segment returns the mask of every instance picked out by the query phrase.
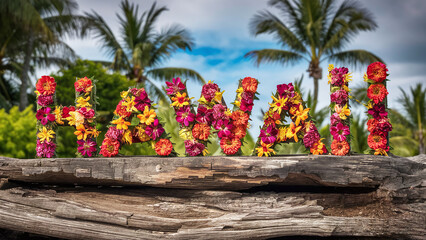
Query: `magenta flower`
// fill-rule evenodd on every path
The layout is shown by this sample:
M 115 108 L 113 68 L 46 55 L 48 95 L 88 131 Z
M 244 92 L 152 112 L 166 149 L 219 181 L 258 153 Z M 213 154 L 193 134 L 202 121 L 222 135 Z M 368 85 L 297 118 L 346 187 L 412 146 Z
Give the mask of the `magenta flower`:
M 174 77 L 172 80 L 172 82 L 167 82 L 166 80 L 166 83 L 169 88 L 167 89 L 166 90 L 168 95 L 173 95 L 177 93 L 179 91 L 181 91 L 185 89 L 185 86 L 181 81 L 179 77 L 175 79 Z
M 341 119 L 338 113 L 333 113 L 330 118 L 331 124 L 330 122 L 331 126 L 337 125 L 336 124 L 341 122 Z
M 208 109 L 203 105 L 200 104 L 198 107 L 197 111 L 196 120 L 197 121 L 200 123 L 211 124 L 211 123 L 213 120 L 213 111 L 212 109 Z
M 161 124 L 160 124 L 158 119 L 155 119 L 153 123 L 145 128 L 145 133 L 149 136 L 154 140 L 155 140 L 161 136 L 164 132 L 165 131 Z
M 391 123 L 390 123 L 388 118 L 381 118 L 383 119 L 379 119 L 376 126 L 376 129 L 383 133 L 392 131 L 392 127 Z
M 330 72 L 331 74 L 331 81 L 332 85 L 341 86 L 344 84 L 344 79 L 345 79 L 344 75 L 348 73 L 348 69 L 344 67 L 340 68 L 335 68 Z
M 86 119 L 92 119 L 94 117 L 95 113 L 93 109 L 88 109 L 85 107 L 83 107 L 79 109 L 78 112 L 83 115 Z
M 315 125 L 314 124 L 310 124 L 310 128 L 309 129 L 306 133 L 303 138 L 303 142 L 306 148 L 310 148 L 314 146 L 315 142 L 316 144 L 320 138 L 320 136 Z
M 227 119 L 227 116 L 223 113 L 225 112 L 227 108 L 221 104 L 218 104 L 214 105 L 212 109 L 212 114 L 215 121 L 216 119 L 216 121 L 220 119 Z
M 122 137 L 123 133 L 123 130 L 119 130 L 115 127 L 117 126 L 113 126 L 111 127 L 107 130 L 107 131 L 105 135 L 105 138 L 108 138 L 112 140 L 116 140 L 121 142 Z
M 347 103 L 348 99 L 348 93 L 344 90 L 338 90 L 336 91 L 330 95 L 331 101 L 332 102 L 334 102 L 340 105 L 345 105 Z
M 290 84 L 285 84 L 277 85 L 277 92 L 278 92 L 280 97 L 289 98 L 293 98 L 295 94 L 294 89 L 294 85 L 293 87 L 292 83 L 288 83 Z
M 85 140 L 87 141 L 81 140 L 79 140 L 77 141 L 78 145 L 78 152 L 83 156 L 87 155 L 87 156 L 91 157 L 94 152 L 96 152 L 96 148 L 97 144 L 96 142 L 90 139 Z
M 344 125 L 341 123 L 339 123 L 335 126 L 330 127 L 330 132 L 333 137 L 333 139 L 340 141 L 346 141 L 346 136 L 350 134 L 349 126 Z
M 372 108 L 368 110 L 368 114 L 372 115 L 373 117 L 374 118 L 378 120 L 383 118 L 387 117 L 388 113 L 387 114 L 386 109 L 384 105 L 385 104 L 377 104 L 372 107 Z
M 176 116 L 177 114 L 176 120 L 181 124 L 185 126 L 189 126 L 189 124 L 195 120 L 195 114 L 192 113 L 189 106 L 185 106 L 181 108 L 179 108 L 176 112 Z
M 55 121 L 55 115 L 50 113 L 51 109 L 50 107 L 44 107 L 38 110 L 37 111 L 36 116 L 37 120 L 40 120 L 42 125 L 46 125 L 49 121 L 51 122 Z
M 43 107 L 47 107 L 49 105 L 53 104 L 54 100 L 53 102 L 53 95 L 39 95 L 37 99 L 37 104 Z
M 253 106 L 253 102 L 254 94 L 250 92 L 243 92 L 241 96 L 241 102 L 240 109 L 243 111 L 248 112 L 246 111 L 251 111 Z
M 42 157 L 51 158 L 53 157 L 55 153 L 56 145 L 55 143 L 51 141 L 49 142 L 45 141 L 42 143 L 38 140 L 37 139 L 36 152 L 37 157 Z
M 218 85 L 214 83 L 206 83 L 208 84 L 204 84 L 202 88 L 202 96 L 209 102 L 213 101 L 212 100 L 215 96 L 215 94 L 219 89 Z
M 231 122 L 227 119 L 219 119 L 216 123 L 215 127 L 218 131 L 219 129 L 218 136 L 219 138 L 228 137 L 232 135 L 231 129 L 232 131 L 233 127 L 233 126 Z
M 142 89 L 138 89 L 134 88 L 135 90 L 132 89 L 130 90 L 135 97 L 135 101 L 134 99 L 135 104 L 135 108 L 140 111 L 143 112 L 145 108 L 145 106 L 151 107 L 151 101 L 148 96 L 146 92 L 142 87 Z
M 263 129 L 262 128 L 259 136 L 264 143 L 268 144 L 273 143 L 276 141 L 276 136 L 277 138 L 278 131 L 276 127 L 272 125 L 269 125 L 266 130 Z
M 186 140 L 184 141 L 186 153 L 191 156 L 196 156 L 201 155 L 205 147 L 202 143 L 199 143 L 193 140 Z

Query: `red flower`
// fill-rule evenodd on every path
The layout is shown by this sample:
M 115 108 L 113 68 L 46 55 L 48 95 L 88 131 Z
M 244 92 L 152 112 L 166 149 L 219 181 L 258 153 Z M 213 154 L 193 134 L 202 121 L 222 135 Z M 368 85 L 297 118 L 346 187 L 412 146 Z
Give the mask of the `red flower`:
M 75 107 L 74 106 L 66 107 L 67 106 L 63 107 L 62 115 L 62 119 L 63 118 L 71 117 L 70 116 L 69 112 L 75 111 Z
M 249 115 L 246 113 L 240 110 L 239 110 L 232 112 L 231 118 L 234 122 L 232 123 L 236 126 L 245 125 L 247 125 L 249 119 Z
M 369 119 L 367 123 L 369 133 L 370 132 L 372 132 L 376 129 L 378 122 L 379 121 L 373 118 L 371 119 Z
M 53 77 L 47 76 L 42 76 L 38 81 L 36 85 L 36 90 L 42 95 L 50 95 L 54 94 L 56 87 L 56 83 Z
M 206 124 L 195 124 L 193 130 L 192 129 L 192 133 L 194 137 L 194 138 L 202 140 L 207 140 L 210 134 L 210 127 Z
M 368 89 L 367 92 L 367 96 L 370 100 L 371 99 L 377 104 L 381 102 L 385 99 L 388 94 L 388 92 L 386 88 L 383 84 L 371 84 Z
M 331 145 L 332 154 L 335 155 L 343 156 L 347 154 L 348 154 L 349 150 L 349 145 L 346 141 L 342 141 L 334 140 L 333 141 Z
M 167 139 L 161 139 L 156 143 L 155 148 L 155 150 L 158 155 L 162 156 L 166 156 L 170 155 L 173 149 L 172 143 Z
M 368 137 L 367 141 L 370 148 L 375 150 L 378 149 L 385 149 L 387 146 L 387 140 L 385 135 L 378 132 L 372 132 Z
M 93 87 L 92 82 L 91 80 L 86 77 L 80 79 L 74 83 L 75 87 L 75 90 L 78 92 L 84 92 L 86 93 L 91 91 Z
M 245 137 L 246 136 L 246 132 L 247 126 L 241 125 L 234 127 L 231 132 L 232 132 L 233 135 L 237 138 L 241 139 Z
M 226 155 L 233 155 L 237 153 L 241 146 L 241 143 L 239 139 L 237 138 L 229 138 L 225 137 L 221 139 L 220 144 L 221 147 L 223 151 Z
M 117 155 L 120 147 L 120 142 L 116 140 L 113 140 L 109 138 L 105 138 L 102 143 L 101 149 L 99 153 L 106 157 L 111 157 Z
M 242 86 L 244 91 L 249 92 L 254 94 L 257 90 L 258 85 L 258 81 L 256 79 L 249 77 L 247 77 L 242 80 Z
M 38 121 L 39 119 L 42 125 L 46 125 L 49 122 L 54 122 L 55 120 L 55 115 L 51 113 L 51 108 L 49 107 L 44 107 L 37 110 L 36 117 Z
M 379 82 L 383 82 L 386 78 L 388 69 L 387 70 L 386 65 L 380 62 L 377 62 L 370 64 L 367 69 L 367 73 L 368 79 L 372 80 L 379 83 Z
M 119 104 L 116 107 L 115 113 L 121 117 L 123 118 L 127 118 L 130 117 L 131 113 L 132 112 L 127 111 L 127 107 L 122 105 L 123 102 L 125 102 L 125 100 L 120 100 Z

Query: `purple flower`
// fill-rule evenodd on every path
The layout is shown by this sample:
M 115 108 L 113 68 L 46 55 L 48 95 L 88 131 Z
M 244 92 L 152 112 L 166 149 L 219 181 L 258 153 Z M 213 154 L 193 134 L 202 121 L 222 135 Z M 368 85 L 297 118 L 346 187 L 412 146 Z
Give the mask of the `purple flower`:
M 186 140 L 184 141 L 186 153 L 191 156 L 196 156 L 201 155 L 205 147 L 202 143 L 199 143 L 193 140 Z
M 287 98 L 293 98 L 295 94 L 294 89 L 294 85 L 293 87 L 292 83 L 288 83 L 290 84 L 285 84 L 277 85 L 277 92 L 278 92 L 280 97 Z
M 39 95 L 37 99 L 37 104 L 43 107 L 45 107 L 49 105 L 53 104 L 53 95 Z
M 387 117 L 388 113 L 387 114 L 386 109 L 384 105 L 385 104 L 377 104 L 372 107 L 372 108 L 368 110 L 368 114 L 372 115 L 373 117 L 374 118 L 378 120 L 383 118 Z
M 330 132 L 333 137 L 333 139 L 340 141 L 346 141 L 346 136 L 350 134 L 349 126 L 344 125 L 341 123 L 339 123 L 335 126 L 330 127 Z
M 211 123 L 213 120 L 213 110 L 209 109 L 208 109 L 203 105 L 200 104 L 198 107 L 197 111 L 196 120 L 197 121 L 200 123 L 211 124 Z
M 178 109 L 176 112 L 177 115 L 176 120 L 183 125 L 188 126 L 189 126 L 190 123 L 194 121 L 195 117 L 195 114 L 192 113 L 189 106 L 183 106 L 183 107 Z
M 40 120 L 42 125 L 46 125 L 49 121 L 51 122 L 55 121 L 55 115 L 50 113 L 51 109 L 50 107 L 44 107 L 38 110 L 37 111 L 36 116 L 37 120 Z
M 107 131 L 105 135 L 105 138 L 110 138 L 108 139 L 114 140 L 121 141 L 123 133 L 123 130 L 119 130 L 115 127 L 117 126 L 114 126 L 110 127 Z
M 81 140 L 79 140 L 77 141 L 78 145 L 78 152 L 83 156 L 87 155 L 87 156 L 91 157 L 94 151 L 95 152 L 96 152 L 96 148 L 97 144 L 96 142 L 90 139 L 85 140 L 87 141 Z
M 345 105 L 347 103 L 348 97 L 348 93 L 344 90 L 338 90 L 336 91 L 330 95 L 331 101 L 332 102 L 334 102 L 340 105 Z
M 45 141 L 42 143 L 38 140 L 37 139 L 36 152 L 37 157 L 43 157 L 50 158 L 54 156 L 56 147 L 56 144 L 51 141 L 49 142 Z
M 277 128 L 274 127 L 276 126 L 270 125 L 269 125 L 266 130 L 263 129 L 262 128 L 259 136 L 263 142 L 267 144 L 273 143 L 277 140 L 276 139 L 278 132 Z
M 174 77 L 172 80 L 172 82 L 166 82 L 166 83 L 169 88 L 167 89 L 166 90 L 168 95 L 173 95 L 177 93 L 179 91 L 181 91 L 185 89 L 185 86 L 181 81 L 179 77 L 175 79 Z
M 155 140 L 161 136 L 165 130 L 164 129 L 160 123 L 159 123 L 158 119 L 155 119 L 153 123 L 145 128 L 145 133 L 149 136 L 154 140 Z
M 214 83 L 206 83 L 208 84 L 204 84 L 202 88 L 202 96 L 209 102 L 213 101 L 212 100 L 215 96 L 215 94 L 219 89 L 218 85 Z

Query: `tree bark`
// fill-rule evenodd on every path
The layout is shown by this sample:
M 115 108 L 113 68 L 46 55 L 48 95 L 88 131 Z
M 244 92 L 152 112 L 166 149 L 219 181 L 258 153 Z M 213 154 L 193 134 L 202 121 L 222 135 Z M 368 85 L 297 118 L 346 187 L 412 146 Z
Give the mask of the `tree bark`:
M 20 101 L 19 110 L 22 111 L 28 106 L 28 97 L 27 92 L 30 80 L 28 74 L 30 66 L 30 63 L 32 55 L 34 43 L 34 40 L 32 36 L 32 31 L 30 31 L 26 50 L 25 51 L 24 61 L 22 70 L 21 75 L 20 97 Z

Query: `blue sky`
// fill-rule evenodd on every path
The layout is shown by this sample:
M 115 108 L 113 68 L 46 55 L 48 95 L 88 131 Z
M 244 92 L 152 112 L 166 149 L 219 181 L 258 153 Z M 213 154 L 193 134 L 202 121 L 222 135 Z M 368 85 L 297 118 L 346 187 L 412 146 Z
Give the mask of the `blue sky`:
M 207 80 L 214 80 L 225 92 L 225 99 L 228 104 L 234 99 L 238 79 L 248 76 L 257 78 L 260 82 L 259 88 L 260 100 L 256 102 L 253 111 L 253 125 L 252 134 L 257 136 L 261 108 L 266 109 L 270 96 L 277 84 L 293 82 L 297 78 L 304 74 L 303 88 L 307 91 L 312 89 L 312 80 L 307 77 L 306 70 L 309 64 L 305 62 L 290 66 L 284 66 L 277 64 L 263 64 L 258 67 L 242 56 L 250 50 L 266 48 L 281 48 L 271 36 L 265 35 L 254 37 L 249 34 L 249 21 L 257 11 L 266 9 L 276 13 L 276 10 L 267 5 L 267 1 L 255 0 L 161 0 L 157 2 L 159 6 L 166 6 L 170 9 L 159 18 L 158 29 L 177 23 L 183 26 L 190 31 L 195 40 L 196 46 L 192 52 L 179 52 L 173 55 L 169 61 L 164 62 L 164 66 L 192 68 L 197 71 Z M 391 108 L 401 108 L 396 99 L 400 96 L 399 86 L 406 90 L 418 82 L 426 83 L 424 72 L 426 68 L 426 32 L 424 28 L 426 21 L 426 1 L 422 0 L 399 1 L 395 0 L 370 0 L 358 2 L 372 12 L 379 27 L 375 32 L 363 32 L 355 37 L 346 49 L 365 49 L 374 53 L 379 56 L 387 63 L 390 73 L 388 86 L 390 104 Z M 117 37 L 119 36 L 118 23 L 116 15 L 119 11 L 120 0 L 78 0 L 80 11 L 89 11 L 94 10 L 104 17 L 106 21 L 111 27 Z M 109 60 L 96 41 L 89 37 L 83 40 L 67 40 L 69 44 L 81 58 L 93 60 Z M 329 104 L 329 87 L 324 77 L 320 82 L 319 106 L 323 107 Z M 348 69 L 354 74 L 352 86 L 363 84 L 362 77 L 366 67 L 362 69 Z M 189 91 L 190 96 L 199 97 L 202 85 L 190 84 Z M 140 11 L 149 8 L 153 1 L 133 1 L 140 6 Z M 326 74 L 328 64 L 333 62 L 326 62 L 322 64 L 324 76 Z

